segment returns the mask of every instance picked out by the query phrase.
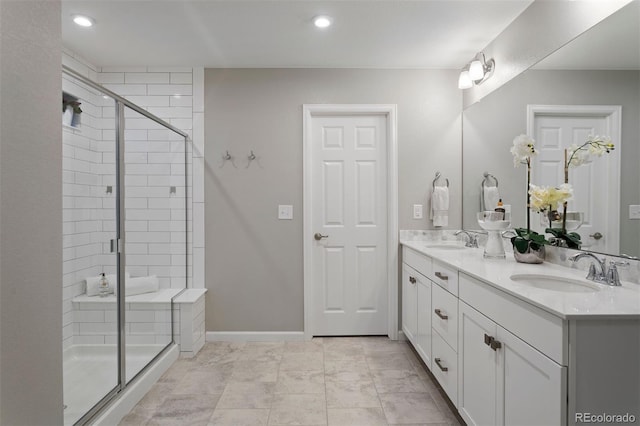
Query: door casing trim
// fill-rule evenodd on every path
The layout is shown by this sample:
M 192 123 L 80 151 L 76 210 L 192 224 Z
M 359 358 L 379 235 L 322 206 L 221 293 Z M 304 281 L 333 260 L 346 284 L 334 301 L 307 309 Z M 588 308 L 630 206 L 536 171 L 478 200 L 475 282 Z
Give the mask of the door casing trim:
M 312 177 L 311 122 L 314 116 L 331 115 L 363 115 L 378 114 L 386 116 L 387 130 L 387 153 L 386 157 L 387 175 L 387 243 L 388 335 L 390 339 L 397 340 L 398 336 L 398 172 L 397 149 L 397 105 L 391 104 L 303 104 L 303 226 L 304 288 L 304 332 L 305 340 L 310 340 L 313 336 L 313 328 L 311 310 L 313 305 L 312 286 L 312 255 L 313 233 L 311 217 L 312 205 Z

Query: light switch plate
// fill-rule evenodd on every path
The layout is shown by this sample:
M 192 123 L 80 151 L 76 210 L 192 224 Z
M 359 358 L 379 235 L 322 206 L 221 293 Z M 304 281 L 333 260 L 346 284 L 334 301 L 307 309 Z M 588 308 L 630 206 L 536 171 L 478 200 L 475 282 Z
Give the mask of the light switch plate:
M 423 217 L 423 205 L 421 204 L 414 204 L 413 207 L 413 219 L 422 219 Z
M 635 220 L 640 219 L 640 205 L 629 205 L 629 219 Z
M 278 208 L 278 219 L 283 220 L 292 220 L 293 218 L 293 206 L 291 205 L 279 205 Z

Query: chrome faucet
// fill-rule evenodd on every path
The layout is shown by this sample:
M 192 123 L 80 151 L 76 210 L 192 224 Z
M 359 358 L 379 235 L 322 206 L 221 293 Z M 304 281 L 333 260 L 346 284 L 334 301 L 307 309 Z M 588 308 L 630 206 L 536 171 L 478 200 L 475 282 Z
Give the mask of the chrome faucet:
M 617 268 L 619 266 L 624 267 L 629 265 L 629 263 L 624 261 L 623 262 L 611 261 L 608 268 L 606 259 L 601 259 L 589 252 L 580 252 L 570 257 L 569 260 L 573 261 L 574 263 L 583 258 L 588 257 L 592 258 L 594 260 L 591 264 L 586 279 L 613 286 L 621 286 L 619 275 Z M 596 272 L 596 262 L 600 270 Z
M 464 230 L 460 230 L 454 233 L 455 236 L 462 234 L 466 235 L 466 240 L 465 247 L 474 248 L 478 248 L 477 234 Z

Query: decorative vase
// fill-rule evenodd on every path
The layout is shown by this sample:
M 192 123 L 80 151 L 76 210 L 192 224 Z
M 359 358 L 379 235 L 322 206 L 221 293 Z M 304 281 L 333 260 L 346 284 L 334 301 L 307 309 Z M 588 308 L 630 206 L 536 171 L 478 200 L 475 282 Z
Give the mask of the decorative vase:
M 545 255 L 545 245 L 538 245 L 538 250 L 531 247 L 532 242 L 528 241 L 527 250 L 523 253 L 519 252 L 515 245 L 513 247 L 513 251 L 515 260 L 520 263 L 536 264 L 543 263 Z
M 488 238 L 485 247 L 483 257 L 493 259 L 502 259 L 506 258 L 501 232 L 507 229 L 510 225 L 510 213 L 507 213 L 492 211 L 477 212 L 477 219 L 478 223 L 484 230 L 488 231 Z

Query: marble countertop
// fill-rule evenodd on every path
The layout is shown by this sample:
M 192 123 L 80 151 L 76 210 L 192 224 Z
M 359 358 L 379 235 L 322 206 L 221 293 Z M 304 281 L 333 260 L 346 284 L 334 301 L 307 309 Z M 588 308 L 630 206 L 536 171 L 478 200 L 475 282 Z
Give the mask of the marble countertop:
M 484 259 L 482 248 L 465 248 L 458 250 L 451 250 L 428 247 L 435 241 L 419 241 L 400 239 L 401 244 L 440 261 L 511 295 L 564 319 L 615 318 L 640 318 L 640 285 L 623 280 L 620 288 L 588 281 L 590 285 L 598 287 L 598 291 L 579 293 L 573 293 L 533 287 L 510 279 L 513 274 L 541 274 L 577 280 L 584 280 L 586 275 L 584 271 L 569 268 L 549 263 L 533 265 L 517 263 L 511 254 L 507 253 L 507 259 Z

